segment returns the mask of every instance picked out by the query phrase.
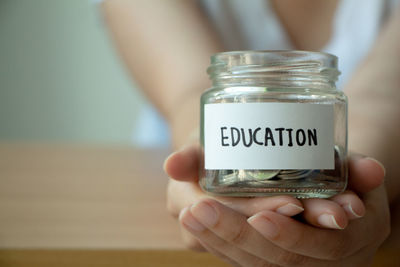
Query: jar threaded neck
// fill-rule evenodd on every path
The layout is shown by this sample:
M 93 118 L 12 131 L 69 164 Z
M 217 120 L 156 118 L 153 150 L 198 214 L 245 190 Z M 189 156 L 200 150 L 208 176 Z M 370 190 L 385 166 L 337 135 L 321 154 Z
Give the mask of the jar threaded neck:
M 211 57 L 211 64 L 207 71 L 214 86 L 256 85 L 299 87 L 306 87 L 318 89 L 335 89 L 335 83 L 340 73 L 337 68 L 337 64 L 338 60 L 336 56 L 327 53 L 300 51 L 234 51 L 230 52 L 217 53 Z

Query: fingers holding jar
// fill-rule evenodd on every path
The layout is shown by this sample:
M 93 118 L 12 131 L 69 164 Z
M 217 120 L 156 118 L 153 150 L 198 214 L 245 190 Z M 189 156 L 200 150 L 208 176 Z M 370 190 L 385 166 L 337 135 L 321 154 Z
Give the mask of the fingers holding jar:
M 367 205 L 366 215 L 362 218 L 350 221 L 348 226 L 344 229 L 340 230 L 323 229 L 280 214 L 274 211 L 262 211 L 249 218 L 237 212 L 214 200 L 209 199 L 200 201 L 184 209 L 181 213 L 179 218 L 182 226 L 189 232 L 209 251 L 241 266 L 364 266 L 370 264 L 372 255 L 387 236 L 390 230 L 389 215 L 383 186 L 364 195 Z M 380 231 L 376 231 L 379 227 Z
M 253 266 L 253 264 L 264 264 L 286 266 L 296 265 L 317 266 L 323 261 L 328 260 L 324 265 L 328 265 L 332 262 L 339 263 L 359 262 L 364 263 L 385 238 L 389 231 L 373 231 L 378 226 L 389 230 L 387 202 L 382 201 L 384 192 L 383 186 L 378 190 L 369 186 L 370 192 L 362 194 L 364 203 L 358 195 L 351 191 L 346 191 L 329 199 L 313 199 L 299 200 L 289 196 L 281 196 L 257 198 L 217 197 L 207 196 L 200 188 L 196 179 L 190 182 L 182 182 L 171 179 L 168 190 L 169 208 L 170 212 L 176 216 L 180 213 L 180 220 L 182 224 L 182 234 L 184 242 L 190 249 L 201 251 L 207 250 L 232 263 L 242 266 Z M 363 176 L 373 173 L 377 174 L 375 178 L 368 178 L 369 185 L 382 180 L 383 172 L 380 166 L 372 160 L 365 169 L 365 162 L 358 164 L 356 159 L 352 159 L 349 181 L 354 186 L 362 187 Z M 212 205 L 218 214 L 218 224 L 224 225 L 224 229 L 216 228 L 203 220 L 211 221 L 216 219 L 202 211 L 203 204 Z M 261 247 L 271 249 L 271 244 L 282 250 L 274 256 L 268 257 L 254 249 Z M 189 151 L 194 148 L 187 148 L 177 153 L 178 157 L 170 157 L 167 163 L 177 159 L 184 161 L 179 157 L 198 155 Z M 302 214 L 303 222 L 289 217 Z M 262 241 L 254 232 L 255 231 L 266 240 Z M 229 237 L 229 233 L 233 233 L 233 238 Z M 181 168 L 194 166 L 190 164 Z M 271 221 L 274 226 L 271 231 Z M 374 234 L 365 235 L 366 232 Z M 329 230 L 323 228 L 338 229 Z

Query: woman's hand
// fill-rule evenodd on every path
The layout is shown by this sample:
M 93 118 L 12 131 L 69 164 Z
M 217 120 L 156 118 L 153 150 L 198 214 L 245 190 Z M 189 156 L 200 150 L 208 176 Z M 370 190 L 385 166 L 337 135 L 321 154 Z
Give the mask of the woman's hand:
M 247 217 L 266 210 L 287 216 L 292 216 L 301 212 L 305 208 L 304 217 L 305 221 L 313 225 L 326 228 L 342 229 L 346 227 L 348 221 L 364 216 L 365 208 L 362 202 L 354 193 L 348 191 L 340 195 L 336 196 L 331 200 L 321 199 L 310 199 L 303 202 L 287 196 L 283 196 L 264 198 L 214 198 L 226 206 Z M 190 146 L 178 152 L 173 153 L 166 161 L 164 166 L 167 173 L 176 180 L 171 180 L 168 189 L 168 209 L 174 216 L 178 216 L 179 212 L 184 208 L 192 205 L 202 199 L 211 198 L 202 192 L 197 183 L 198 165 L 200 153 L 200 149 L 196 146 Z M 352 183 L 359 184 L 360 192 L 366 192 L 376 187 L 381 183 L 382 179 L 378 177 L 373 173 L 369 176 L 365 177 L 361 180 L 356 178 L 350 180 L 350 186 Z M 183 232 L 183 239 L 188 247 L 199 250 L 204 249 L 204 245 L 201 245 L 197 238 L 182 228 Z M 354 163 L 357 161 L 353 159 L 350 163 L 352 171 Z M 360 162 L 362 168 L 366 168 L 365 163 Z M 351 176 L 360 177 L 357 172 Z
M 182 211 L 180 217 L 181 224 L 195 236 L 206 249 L 231 263 L 242 266 L 368 266 L 371 262 L 376 250 L 389 233 L 389 213 L 384 188 L 382 186 L 364 195 L 367 211 L 363 219 L 351 221 L 345 230 L 333 230 L 317 228 L 272 211 L 263 211 L 249 218 L 244 215 L 229 208 L 214 200 L 209 199 L 198 202 Z
M 245 211 L 239 210 L 244 207 L 240 205 L 231 208 L 214 199 L 204 198 L 183 209 L 180 214 L 180 220 L 183 227 L 194 236 L 201 245 L 208 250 L 231 263 L 242 266 L 290 266 L 294 265 L 307 266 L 364 266 L 370 262 L 376 250 L 389 233 L 389 214 L 385 191 L 382 185 L 375 189 L 370 190 L 382 182 L 384 171 L 376 161 L 366 158 L 353 158 L 350 162 L 350 186 L 356 190 L 363 198 L 366 209 L 365 216 L 357 220 L 352 220 L 364 214 L 358 214 L 349 205 L 356 205 L 359 212 L 364 213 L 362 205 L 357 207 L 359 199 L 354 193 L 347 192 L 337 196 L 330 200 L 309 199 L 303 202 L 305 210 L 304 216 L 306 224 L 275 211 L 273 205 L 268 207 L 268 199 L 277 199 L 281 197 L 247 199 L 248 201 L 261 202 L 267 207 L 249 218 Z M 345 228 L 340 223 L 343 215 L 334 206 L 339 205 L 345 215 L 344 223 L 351 219 L 347 229 L 334 231 L 320 227 Z M 317 220 L 322 215 L 326 215 L 324 220 Z M 174 166 L 166 166 L 167 172 L 175 170 L 167 168 Z M 244 201 L 244 206 L 246 200 L 238 198 L 236 202 Z M 257 209 L 257 205 L 252 205 L 252 210 Z M 193 189 L 187 188 L 188 194 Z M 320 226 L 315 228 L 309 224 Z M 189 237 L 189 242 L 195 243 Z

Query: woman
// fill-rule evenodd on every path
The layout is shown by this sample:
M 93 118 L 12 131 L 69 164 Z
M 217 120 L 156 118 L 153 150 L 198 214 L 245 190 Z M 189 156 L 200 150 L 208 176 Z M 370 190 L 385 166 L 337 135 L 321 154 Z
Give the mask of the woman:
M 390 232 L 389 206 L 398 207 L 400 175 L 396 152 L 400 149 L 400 109 L 398 105 L 400 98 L 400 12 L 397 1 L 372 0 L 367 3 L 355 0 L 341 1 L 336 0 L 206 1 L 163 0 L 123 1 L 113 0 L 102 3 L 105 16 L 117 45 L 132 75 L 169 124 L 174 148 L 179 149 L 165 161 L 165 170 L 171 178 L 168 189 L 168 207 L 173 216 L 179 216 L 185 243 L 193 249 L 209 251 L 233 264 L 244 266 L 322 266 L 364 266 L 370 263 L 376 251 Z M 354 156 L 350 158 L 349 190 L 328 200 L 320 199 L 297 200 L 286 196 L 267 198 L 209 198 L 199 188 L 197 182 L 199 148 L 196 144 L 199 113 L 199 97 L 209 83 L 205 73 L 210 56 L 221 50 L 292 49 L 330 52 L 339 56 L 343 75 L 339 85 L 349 97 L 349 145 L 351 150 L 380 159 L 386 166 L 386 186 L 382 184 L 385 170 L 379 162 L 368 157 Z

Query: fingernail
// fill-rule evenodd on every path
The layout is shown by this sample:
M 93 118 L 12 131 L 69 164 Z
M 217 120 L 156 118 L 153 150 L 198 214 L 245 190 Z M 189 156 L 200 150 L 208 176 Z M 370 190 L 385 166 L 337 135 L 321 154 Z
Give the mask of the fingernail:
M 289 203 L 282 206 L 277 209 L 276 208 L 276 212 L 286 216 L 293 216 L 302 212 L 303 210 L 304 212 L 304 208 L 302 208 L 302 207 L 292 203 Z
M 280 229 L 279 228 L 275 223 L 265 216 L 261 214 L 256 214 L 251 217 L 247 220 L 249 224 L 264 236 L 268 238 L 272 239 L 276 238 L 279 234 Z
M 199 232 L 203 231 L 205 228 L 205 226 L 204 226 L 195 219 L 192 215 L 188 213 L 189 209 L 189 207 L 185 207 L 187 208 L 182 209 L 179 215 L 179 220 L 181 223 L 194 231 Z
M 184 151 L 192 145 L 193 144 L 185 144 L 181 146 L 176 152 L 178 153 L 179 152 L 183 152 Z
M 163 167 L 164 172 L 168 174 L 167 170 L 166 169 L 166 165 L 168 161 L 171 157 L 177 153 L 178 152 L 174 152 L 172 153 L 164 160 Z
M 334 216 L 330 214 L 323 214 L 319 216 L 317 220 L 320 225 L 326 227 L 336 229 L 344 229 L 343 227 L 339 226 L 339 225 L 336 220 Z
M 343 206 L 343 207 L 345 210 L 347 212 L 351 214 L 356 218 L 360 218 L 364 215 L 363 214 L 359 214 L 356 212 L 354 210 L 350 203 L 348 204 Z
M 355 153 L 351 153 L 351 158 L 355 160 L 360 160 L 366 158 L 366 156 L 362 154 Z
M 373 158 L 369 157 L 364 158 L 372 161 L 373 161 L 378 164 L 381 168 L 384 174 L 384 178 L 386 175 L 386 170 L 383 164 L 377 160 Z
M 217 222 L 219 217 L 217 212 L 214 207 L 204 201 L 199 201 L 190 208 L 190 210 L 195 218 L 201 223 L 206 226 L 209 227 L 213 227 Z

